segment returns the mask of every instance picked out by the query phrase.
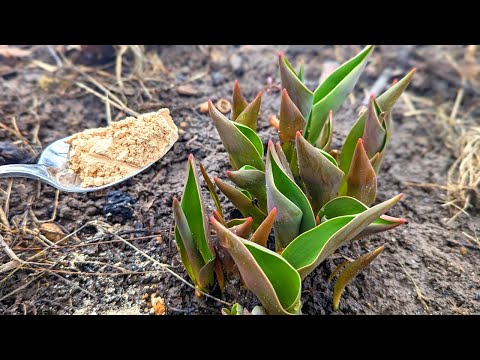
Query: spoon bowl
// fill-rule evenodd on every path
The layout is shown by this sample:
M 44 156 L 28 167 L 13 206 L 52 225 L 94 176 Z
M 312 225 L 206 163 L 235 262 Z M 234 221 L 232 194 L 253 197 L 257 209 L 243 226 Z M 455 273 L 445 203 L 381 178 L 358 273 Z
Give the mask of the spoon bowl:
M 0 166 L 0 178 L 5 177 L 22 177 L 39 180 L 65 192 L 86 193 L 100 190 L 122 182 L 142 172 L 158 160 L 152 162 L 141 168 L 114 182 L 96 187 L 82 187 L 80 179 L 74 174 L 68 171 L 68 154 L 70 146 L 66 141 L 70 139 L 70 136 L 58 140 L 47 146 L 42 152 L 36 164 L 13 164 Z M 170 147 L 164 151 L 166 152 L 169 150 Z

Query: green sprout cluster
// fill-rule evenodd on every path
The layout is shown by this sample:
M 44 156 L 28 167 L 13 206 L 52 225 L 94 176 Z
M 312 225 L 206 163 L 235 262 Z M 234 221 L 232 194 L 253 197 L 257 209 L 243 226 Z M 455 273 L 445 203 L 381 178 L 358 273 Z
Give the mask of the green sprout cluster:
M 402 197 L 402 193 L 374 206 L 377 190 L 377 179 L 385 152 L 392 134 L 391 110 L 414 76 L 415 68 L 377 98 L 371 97 L 367 109 L 354 124 L 340 149 L 331 149 L 333 126 L 333 116 L 353 89 L 373 50 L 373 46 L 369 46 L 333 72 L 312 92 L 304 83 L 304 70 L 302 65 L 297 72 L 283 54 L 278 54 L 282 88 L 279 124 L 279 143 L 269 141 L 265 155 L 263 143 L 256 132 L 258 116 L 261 104 L 261 93 L 249 104 L 242 95 L 238 83 L 234 84 L 231 119 L 227 118 L 209 102 L 209 112 L 228 155 L 232 170 L 227 172 L 227 176 L 234 186 L 214 176 L 213 184 L 201 163 L 200 168 L 216 207 L 210 221 L 219 241 L 214 243 L 211 239 L 194 158 L 189 156 L 185 188 L 181 203 L 175 198 L 173 204 L 176 240 L 182 261 L 189 276 L 199 290 L 210 291 L 215 282 L 223 289 L 226 276 L 239 272 L 243 284 L 256 295 L 263 307 L 252 312 L 274 314 L 301 314 L 301 281 L 342 245 L 352 240 L 391 229 L 405 223 L 404 219 L 385 215 Z M 338 267 L 332 275 L 340 273 L 334 288 L 334 308 L 338 309 L 342 291 L 351 280 L 383 251 L 382 246 L 352 262 L 346 262 Z M 223 216 L 215 185 L 245 217 L 228 221 Z M 251 314 L 237 303 L 231 310 L 224 309 L 223 314 Z M 273 227 L 275 252 L 266 246 Z

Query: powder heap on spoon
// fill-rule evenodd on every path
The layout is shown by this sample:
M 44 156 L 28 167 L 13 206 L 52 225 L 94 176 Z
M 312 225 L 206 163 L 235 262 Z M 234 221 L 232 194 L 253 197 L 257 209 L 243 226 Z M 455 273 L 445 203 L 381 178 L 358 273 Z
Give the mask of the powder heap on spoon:
M 160 159 L 178 139 L 178 130 L 171 117 L 168 109 L 164 108 L 156 112 L 142 114 L 138 118 L 128 117 L 103 128 L 89 129 L 74 135 L 66 142 L 70 144 L 69 157 L 69 168 L 77 174 L 83 187 L 101 186 L 112 183 L 121 179 Z

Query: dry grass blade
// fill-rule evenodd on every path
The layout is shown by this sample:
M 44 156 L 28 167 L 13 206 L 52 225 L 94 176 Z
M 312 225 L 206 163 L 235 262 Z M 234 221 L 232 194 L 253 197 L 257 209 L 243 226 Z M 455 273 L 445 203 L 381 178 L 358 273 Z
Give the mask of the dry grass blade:
M 407 276 L 412 282 L 415 288 L 415 289 L 417 296 L 423 307 L 426 312 L 429 312 L 429 308 L 420 290 L 412 276 L 408 273 L 403 263 L 400 263 L 401 266 Z
M 471 207 L 480 208 L 480 127 L 471 127 L 460 139 L 458 143 L 458 157 L 451 167 L 448 172 L 448 198 L 451 203 L 461 208 L 461 210 L 466 211 Z M 455 218 L 463 211 L 458 211 L 454 216 Z

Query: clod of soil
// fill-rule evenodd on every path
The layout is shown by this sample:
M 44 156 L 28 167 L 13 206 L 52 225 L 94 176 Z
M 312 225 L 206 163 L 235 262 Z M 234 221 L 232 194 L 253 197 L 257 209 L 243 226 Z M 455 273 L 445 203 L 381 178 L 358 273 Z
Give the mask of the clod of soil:
M 107 192 L 107 200 L 103 208 L 103 213 L 106 218 L 114 222 L 120 223 L 124 223 L 128 220 L 132 218 L 133 214 L 133 209 L 132 205 L 136 202 L 136 199 L 130 196 L 124 192 L 119 190 L 114 191 Z
M 100 186 L 111 183 L 123 178 L 147 165 L 156 161 L 162 157 L 178 139 L 178 130 L 171 117 L 168 109 L 162 109 L 158 111 L 141 115 L 137 118 L 129 117 L 121 121 L 116 122 L 105 128 L 89 129 L 74 135 L 66 142 L 71 145 L 69 153 L 69 168 L 79 175 L 83 187 Z

